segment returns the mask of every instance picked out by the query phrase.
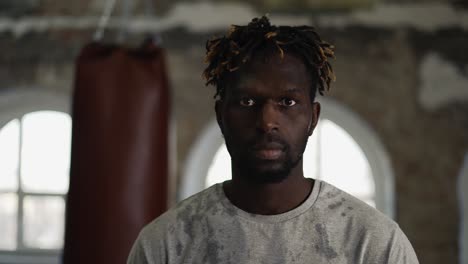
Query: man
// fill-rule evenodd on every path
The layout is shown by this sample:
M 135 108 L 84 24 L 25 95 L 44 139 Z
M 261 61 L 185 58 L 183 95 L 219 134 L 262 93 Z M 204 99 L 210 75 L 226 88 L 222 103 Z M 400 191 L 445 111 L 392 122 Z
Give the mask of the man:
M 232 160 L 232 180 L 214 186 L 183 201 L 145 227 L 140 234 L 129 256 L 128 263 L 285 263 L 400 263 L 419 263 L 408 240 L 395 222 L 352 196 L 324 182 L 304 178 L 302 154 L 319 118 L 320 106 L 315 100 L 316 92 L 323 94 L 334 77 L 328 59 L 333 56 L 333 46 L 321 40 L 313 28 L 306 26 L 298 27 L 272 26 L 266 17 L 254 20 L 246 26 L 233 26 L 227 36 L 211 40 L 207 44 L 207 60 L 209 64 L 204 73 L 208 83 L 216 86 L 217 101 L 215 107 L 217 120 Z

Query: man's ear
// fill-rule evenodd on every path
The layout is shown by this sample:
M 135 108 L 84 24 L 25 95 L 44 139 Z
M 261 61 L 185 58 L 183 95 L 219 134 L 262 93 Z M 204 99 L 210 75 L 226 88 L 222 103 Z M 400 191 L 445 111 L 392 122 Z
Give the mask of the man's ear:
M 216 118 L 217 122 L 222 134 L 224 135 L 223 127 L 222 116 L 223 101 L 219 99 L 220 100 L 216 100 L 215 104 L 215 108 Z
M 321 110 L 321 106 L 319 102 L 314 102 L 312 105 L 312 112 L 311 119 L 309 123 L 308 132 L 309 136 L 311 136 L 318 122 Z

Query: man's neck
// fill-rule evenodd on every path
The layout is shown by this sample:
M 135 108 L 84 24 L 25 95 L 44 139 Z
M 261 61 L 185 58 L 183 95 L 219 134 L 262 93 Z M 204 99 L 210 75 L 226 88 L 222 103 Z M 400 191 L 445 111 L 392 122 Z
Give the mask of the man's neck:
M 302 172 L 302 166 L 299 173 L 293 173 L 280 183 L 253 183 L 241 177 L 234 175 L 232 180 L 224 184 L 224 191 L 229 200 L 237 207 L 249 213 L 265 215 L 272 215 L 284 213 L 297 207 L 305 201 L 311 192 L 313 185 L 313 180 L 304 178 Z

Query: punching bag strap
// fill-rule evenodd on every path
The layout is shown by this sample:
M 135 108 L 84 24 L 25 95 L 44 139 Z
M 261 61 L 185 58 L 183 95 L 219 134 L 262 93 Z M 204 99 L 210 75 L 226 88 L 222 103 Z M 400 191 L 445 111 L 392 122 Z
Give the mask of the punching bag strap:
M 104 7 L 103 12 L 99 20 L 93 39 L 95 41 L 99 41 L 103 39 L 104 32 L 108 25 L 116 4 L 117 0 L 107 0 Z M 121 17 L 118 26 L 120 29 L 119 33 L 117 37 L 117 42 L 122 43 L 127 33 L 127 25 L 130 19 L 130 14 L 133 9 L 133 0 L 123 0 L 122 3 L 122 8 Z
M 93 37 L 94 42 L 95 41 L 100 41 L 102 38 L 106 27 L 113 12 L 116 2 L 116 0 L 107 0 L 102 14 L 99 21 L 97 28 Z

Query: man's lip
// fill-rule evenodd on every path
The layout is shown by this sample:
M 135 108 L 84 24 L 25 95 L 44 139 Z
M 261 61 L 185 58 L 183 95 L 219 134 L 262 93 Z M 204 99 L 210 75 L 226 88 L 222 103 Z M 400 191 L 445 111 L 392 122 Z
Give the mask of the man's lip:
M 262 142 L 261 141 L 252 146 L 252 154 L 257 158 L 263 160 L 275 160 L 279 158 L 283 154 L 285 147 L 282 143 L 276 141 Z
M 254 150 L 254 155 L 258 158 L 265 160 L 273 160 L 277 159 L 281 156 L 283 152 L 282 150 L 277 148 L 275 149 L 270 149 L 267 148 L 263 149 L 258 149 Z
M 253 153 L 257 158 L 265 160 L 274 160 L 279 158 L 283 152 L 283 145 L 276 143 L 267 143 L 269 144 L 260 145 L 256 146 L 253 150 Z
M 283 144 L 275 142 L 268 142 L 270 143 L 258 144 L 254 145 L 253 149 L 254 151 L 269 150 L 283 150 L 284 148 Z

